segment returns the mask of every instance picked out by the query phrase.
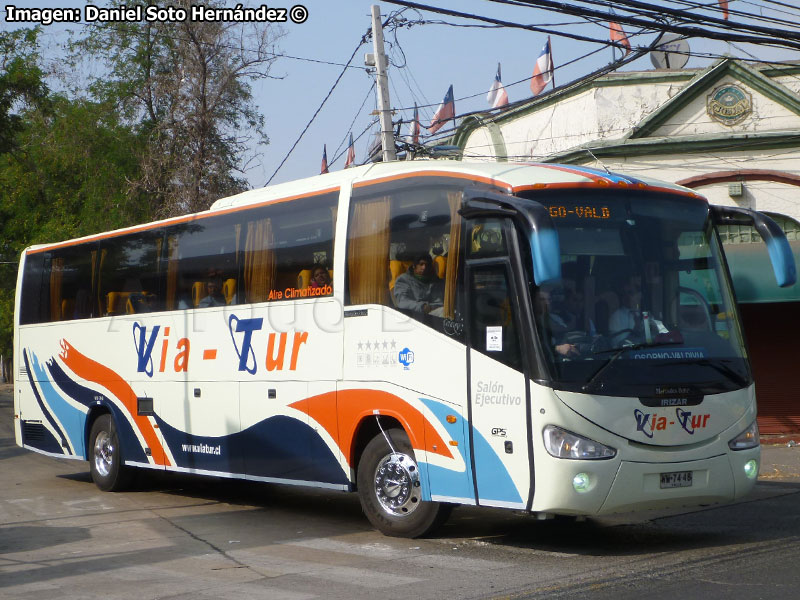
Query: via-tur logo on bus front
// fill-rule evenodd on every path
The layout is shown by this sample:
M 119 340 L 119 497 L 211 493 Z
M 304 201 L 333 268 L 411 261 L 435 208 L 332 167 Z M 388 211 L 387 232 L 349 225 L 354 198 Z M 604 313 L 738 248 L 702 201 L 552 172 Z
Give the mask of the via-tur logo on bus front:
M 655 413 L 645 413 L 638 409 L 634 409 L 634 417 L 636 421 L 636 429 L 649 438 L 653 438 L 654 432 L 667 430 L 669 426 L 674 426 L 676 421 L 666 416 L 659 415 Z M 711 414 L 694 414 L 690 411 L 686 411 L 680 408 L 676 408 L 676 413 L 677 421 L 681 428 L 688 434 L 693 435 L 697 429 L 702 429 L 706 428 Z
M 410 366 L 414 361 L 414 352 L 407 347 L 402 349 L 399 353 L 398 358 L 399 362 L 404 365 L 404 370 L 410 370 Z

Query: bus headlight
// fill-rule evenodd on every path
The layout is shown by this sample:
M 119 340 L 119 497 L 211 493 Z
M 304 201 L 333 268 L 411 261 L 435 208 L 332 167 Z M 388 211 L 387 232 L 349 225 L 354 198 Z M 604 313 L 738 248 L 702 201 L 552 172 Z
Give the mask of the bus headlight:
M 544 445 L 549 454 L 557 458 L 584 460 L 607 459 L 613 458 L 616 454 L 616 450 L 587 438 L 582 437 L 554 425 L 547 425 L 543 431 Z
M 736 451 L 754 448 L 759 446 L 759 432 L 757 422 L 753 421 L 748 428 L 733 439 L 729 441 L 729 445 L 730 449 Z

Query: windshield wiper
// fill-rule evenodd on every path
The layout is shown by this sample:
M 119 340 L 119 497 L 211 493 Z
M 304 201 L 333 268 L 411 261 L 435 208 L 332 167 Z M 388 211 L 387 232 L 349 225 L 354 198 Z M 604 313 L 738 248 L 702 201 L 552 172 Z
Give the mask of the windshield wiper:
M 668 341 L 655 344 L 640 343 L 632 344 L 616 348 L 602 350 L 594 352 L 595 355 L 604 353 L 615 352 L 615 354 L 599 368 L 581 388 L 585 392 L 590 392 L 594 391 L 593 385 L 599 378 L 625 351 L 664 346 L 669 345 L 681 345 L 683 341 Z
M 704 359 L 676 361 L 668 364 L 672 365 L 677 364 L 689 364 L 709 367 L 721 374 L 725 375 L 731 380 L 742 387 L 746 387 L 750 382 L 748 378 L 727 365 L 723 359 L 719 359 L 714 361 L 705 357 Z

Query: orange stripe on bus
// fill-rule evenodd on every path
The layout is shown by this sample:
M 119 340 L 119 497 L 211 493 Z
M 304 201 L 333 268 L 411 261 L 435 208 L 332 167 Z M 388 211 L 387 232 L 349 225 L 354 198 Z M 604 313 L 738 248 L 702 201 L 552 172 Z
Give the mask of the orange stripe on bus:
M 171 466 L 160 442 L 148 418 L 137 414 L 137 396 L 128 383 L 112 370 L 80 353 L 67 340 L 61 340 L 62 350 L 60 357 L 71 370 L 83 379 L 104 386 L 119 400 L 132 418 L 148 446 L 153 450 L 158 450 L 160 453 L 152 452 L 155 464 Z
M 576 182 L 570 183 L 564 182 L 528 184 L 513 188 L 513 193 L 517 194 L 524 191 L 545 191 L 561 189 L 594 189 L 605 188 L 612 189 L 616 192 L 623 190 L 638 191 L 645 189 L 649 192 L 659 192 L 666 193 L 698 199 L 704 199 L 703 196 L 695 192 L 668 187 L 656 186 L 645 184 L 643 188 L 638 184 L 629 184 L 622 186 L 602 178 L 598 180 L 590 182 Z
M 365 389 L 349 389 L 336 392 L 329 392 L 290 404 L 290 406 L 307 414 L 324 428 L 337 444 L 349 465 L 354 466 L 353 445 L 359 424 L 366 418 L 371 418 L 378 410 L 380 415 L 393 417 L 401 423 L 408 434 L 413 448 L 437 454 L 449 458 L 454 458 L 449 449 L 432 425 L 427 420 L 421 412 L 399 397 L 387 392 Z

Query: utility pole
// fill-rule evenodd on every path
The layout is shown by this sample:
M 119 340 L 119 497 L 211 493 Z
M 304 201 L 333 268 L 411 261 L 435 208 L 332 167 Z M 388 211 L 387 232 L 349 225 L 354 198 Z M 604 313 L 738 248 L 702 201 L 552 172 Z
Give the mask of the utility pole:
M 386 72 L 387 60 L 384 51 L 384 40 L 381 19 L 380 8 L 377 4 L 371 7 L 372 13 L 372 25 L 373 51 L 372 60 L 376 69 L 376 85 L 378 97 L 378 110 L 381 133 L 382 158 L 383 162 L 396 161 L 395 145 L 389 97 L 388 84 L 388 77 Z M 370 66 L 370 55 L 367 55 L 367 65 Z

